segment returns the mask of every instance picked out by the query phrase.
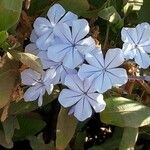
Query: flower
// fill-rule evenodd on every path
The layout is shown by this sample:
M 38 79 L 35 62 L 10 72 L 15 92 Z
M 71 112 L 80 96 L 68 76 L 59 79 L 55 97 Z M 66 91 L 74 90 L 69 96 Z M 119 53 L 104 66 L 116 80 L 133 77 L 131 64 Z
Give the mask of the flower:
M 117 48 L 113 49 L 109 49 L 106 54 L 105 59 L 104 58 L 104 57 L 101 50 L 97 48 L 90 53 L 92 54 L 87 54 L 85 58 L 86 60 L 89 64 L 83 64 L 80 68 L 78 73 L 79 77 L 83 80 L 87 78 L 92 82 L 92 87 L 98 91 L 98 92 L 102 93 L 106 91 L 112 87 L 112 86 L 121 85 L 126 83 L 128 79 L 127 74 L 125 69 L 121 68 L 115 68 L 121 65 L 124 61 L 123 55 L 122 54 L 122 50 Z
M 21 76 L 22 82 L 25 86 L 26 85 L 30 86 L 26 91 L 24 94 L 24 100 L 27 101 L 33 101 L 37 99 L 38 99 L 38 106 L 41 106 L 43 101 L 43 96 L 47 90 L 48 95 L 49 94 L 50 95 L 53 89 L 53 78 L 54 78 L 56 74 L 54 69 L 50 69 L 45 72 L 43 70 L 42 74 L 39 73 L 31 69 L 27 69 L 22 72 L 21 71 Z
M 37 56 L 39 57 L 42 63 L 43 69 L 47 69 L 51 68 L 55 70 L 56 74 L 55 78 L 53 79 L 53 83 L 56 84 L 60 83 L 63 84 L 64 84 L 64 80 L 67 74 L 74 74 L 78 72 L 74 69 L 70 69 L 66 67 L 61 63 L 63 62 L 55 62 L 49 59 L 48 60 L 47 53 L 46 51 L 41 51 Z
M 49 59 L 48 60 L 47 53 L 46 51 L 40 51 L 37 56 L 40 58 L 43 68 L 44 69 L 54 68 L 54 67 L 58 65 L 58 62 L 55 62 Z
M 57 84 L 59 83 L 64 84 L 64 80 L 67 74 L 73 74 L 78 72 L 74 69 L 70 69 L 64 66 L 63 66 L 62 62 L 55 62 L 51 60 L 47 57 L 47 51 L 43 50 L 40 50 L 37 48 L 35 43 L 32 43 L 28 45 L 27 46 L 25 51 L 28 53 L 34 54 L 35 55 L 39 57 L 41 61 L 43 69 L 54 69 L 56 73 L 56 75 L 54 79 L 53 80 L 53 84 Z M 31 34 L 31 35 L 30 39 L 33 35 L 32 34 L 35 34 L 33 30 Z M 33 42 L 33 40 L 30 41 Z
M 66 24 L 61 24 L 61 26 L 57 26 L 55 33 L 63 42 L 55 45 L 50 46 L 48 49 L 48 58 L 54 61 L 60 62 L 61 60 L 63 63 L 63 65 L 71 69 L 73 69 L 79 65 L 79 64 L 83 63 L 84 59 L 84 55 L 88 53 L 94 49 L 95 48 L 95 44 L 94 39 L 91 38 L 93 37 L 84 38 L 89 32 L 89 27 L 88 22 L 84 19 L 78 19 L 80 20 L 73 21 L 72 23 L 71 30 L 70 27 Z
M 35 32 L 35 30 L 32 30 L 30 37 L 30 41 L 32 42 L 25 47 L 25 51 L 26 53 L 30 53 L 36 55 L 41 51 L 37 48 L 36 43 L 35 43 L 38 38 L 38 37 Z
M 148 54 L 149 52 L 150 54 L 150 25 L 147 23 L 140 23 L 142 24 L 138 24 L 135 28 L 126 28 L 124 27 L 121 32 L 122 40 L 124 42 L 123 47 L 124 54 L 124 58 L 129 59 L 134 59 L 137 64 L 142 68 L 147 68 L 150 64 L 150 58 Z
M 48 19 L 47 19 L 43 17 L 38 17 L 35 21 L 33 25 L 34 27 L 35 32 L 39 38 L 37 39 L 36 43 L 38 48 L 42 50 L 47 50 L 48 47 L 53 43 L 55 39 L 55 35 L 54 30 L 57 25 L 64 23 L 66 23 L 70 25 L 72 21 L 77 19 L 78 18 L 77 15 L 73 14 L 72 12 L 68 12 L 66 13 L 64 9 L 61 5 L 57 4 L 54 4 L 49 10 L 47 14 Z
M 91 85 L 89 81 L 87 80 L 81 81 L 81 79 L 75 74 L 73 75 L 67 75 L 65 79 L 65 85 L 70 89 L 63 89 L 60 94 L 58 99 L 61 105 L 65 107 L 71 107 L 69 114 L 72 113 L 73 113 L 76 118 L 80 121 L 83 121 L 88 118 L 92 115 L 92 107 L 96 112 L 100 112 L 104 110 L 106 105 L 104 100 L 103 99 L 103 95 L 99 93 L 96 93 L 91 87 Z

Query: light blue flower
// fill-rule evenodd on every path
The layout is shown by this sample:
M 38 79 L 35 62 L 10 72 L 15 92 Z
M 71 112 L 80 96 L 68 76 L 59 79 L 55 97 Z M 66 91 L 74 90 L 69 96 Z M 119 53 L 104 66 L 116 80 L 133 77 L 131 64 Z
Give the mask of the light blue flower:
M 122 40 L 124 42 L 123 46 L 124 58 L 128 60 L 129 59 L 134 59 L 137 64 L 142 68 L 148 68 L 150 64 L 150 57 L 148 53 L 150 53 L 150 25 L 147 23 L 140 23 L 142 24 L 138 24 L 135 28 L 126 28 L 124 27 L 121 32 Z
M 58 98 L 59 101 L 62 106 L 66 108 L 66 107 L 70 107 L 69 115 L 70 114 L 74 114 L 74 115 L 79 121 L 83 121 L 88 118 L 91 117 L 93 108 L 95 111 L 96 112 L 100 112 L 104 110 L 106 105 L 104 100 L 103 99 L 103 95 L 94 91 L 91 87 L 91 83 L 87 80 L 82 81 L 76 74 L 72 75 L 67 75 L 64 82 L 68 89 L 63 89 L 60 94 Z
M 60 38 L 62 42 L 59 43 L 51 46 L 48 49 L 48 58 L 57 62 L 58 62 L 62 61 L 64 66 L 69 67 L 67 68 L 73 69 L 79 65 L 79 64 L 83 63 L 84 59 L 84 55 L 90 52 L 95 48 L 95 43 L 93 38 L 92 40 L 92 37 L 85 38 L 85 37 L 89 32 L 89 27 L 88 22 L 84 19 L 78 19 L 80 20 L 73 21 L 72 24 L 71 28 L 66 24 L 62 24 L 61 26 L 57 26 L 55 33 Z
M 36 41 L 38 38 L 38 37 L 35 32 L 35 30 L 32 30 L 30 37 L 30 41 L 32 42 L 25 47 L 25 51 L 26 53 L 30 53 L 36 55 L 40 52 L 40 48 L 39 50 L 36 45 Z
M 34 27 L 35 33 L 37 34 L 38 38 L 36 42 L 37 47 L 42 50 L 47 50 L 47 49 L 55 40 L 55 35 L 54 30 L 59 24 L 66 23 L 70 25 L 72 21 L 77 19 L 78 18 L 77 15 L 73 14 L 72 12 L 68 12 L 66 13 L 64 9 L 61 5 L 57 4 L 54 4 L 49 10 L 47 14 L 48 19 L 47 19 L 43 17 L 38 17 L 35 21 L 33 25 Z
M 88 63 L 89 64 L 83 64 L 80 68 L 78 73 L 79 77 L 83 80 L 87 78 L 92 82 L 92 87 L 99 92 L 102 93 L 113 87 L 111 86 L 118 86 L 122 85 L 126 83 L 128 79 L 127 75 L 126 70 L 122 68 L 118 68 L 124 61 L 122 50 L 117 48 L 113 49 L 109 49 L 106 54 L 105 59 L 102 53 L 101 49 L 97 48 L 90 52 L 92 53 L 86 55 L 86 58 L 85 58 Z
M 38 99 L 38 106 L 41 106 L 43 101 L 43 95 L 45 94 L 46 90 L 49 95 L 52 93 L 53 87 L 53 80 L 56 74 L 56 73 L 54 69 L 50 69 L 45 72 L 43 70 L 43 73 L 41 74 L 31 69 L 27 69 L 25 70 L 21 73 L 21 79 L 23 84 L 29 86 L 29 87 L 24 94 L 24 96 L 23 96 L 25 101 L 33 101 Z

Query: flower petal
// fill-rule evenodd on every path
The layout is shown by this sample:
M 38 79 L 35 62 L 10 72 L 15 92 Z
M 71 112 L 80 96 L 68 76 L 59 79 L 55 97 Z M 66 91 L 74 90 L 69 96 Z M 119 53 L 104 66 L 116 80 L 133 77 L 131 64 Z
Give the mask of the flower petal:
M 150 57 L 146 52 L 141 49 L 137 49 L 135 57 L 135 62 L 142 68 L 148 68 L 150 64 Z
M 44 95 L 40 94 L 38 100 L 38 106 L 41 107 L 43 102 L 43 96 Z
M 52 26 L 55 26 L 63 16 L 64 16 L 65 12 L 64 8 L 59 4 L 54 4 L 49 10 L 47 14 L 48 17 L 50 21 Z
M 65 23 L 69 25 L 70 27 L 72 25 L 72 21 L 79 19 L 77 18 L 79 17 L 75 14 L 69 11 L 65 14 L 65 16 L 58 22 L 61 23 Z
M 90 105 L 87 99 L 84 98 L 78 102 L 75 106 L 74 115 L 79 121 L 83 121 L 90 117 L 91 117 L 92 113 L 92 110 Z
M 47 52 L 45 51 L 40 51 L 38 55 L 36 55 L 40 58 L 43 68 L 43 69 L 47 69 L 55 66 L 59 64 L 58 63 L 51 60 L 47 57 Z
M 75 44 L 77 42 L 86 36 L 89 32 L 89 26 L 88 22 L 84 19 L 78 19 L 80 20 L 73 21 L 72 30 L 72 37 Z
M 48 52 L 47 55 L 49 59 L 55 61 L 55 62 L 59 62 L 62 61 L 68 51 L 71 51 L 71 47 L 67 44 L 59 44 L 51 46 L 48 48 Z
M 90 65 L 84 64 L 82 65 L 81 65 L 78 72 L 78 76 L 79 76 L 81 80 L 83 80 L 92 76 L 95 74 L 96 76 L 96 73 L 98 77 L 100 69 Z
M 91 93 L 89 94 L 88 95 L 88 100 L 91 105 L 95 111 L 96 112 L 100 112 L 104 110 L 106 105 L 105 101 L 103 99 L 103 95 L 98 93 Z
M 150 43 L 150 35 L 149 37 L 150 33 L 150 25 L 149 24 L 145 22 L 145 23 L 138 24 L 136 27 L 137 34 L 138 36 L 138 40 L 137 44 L 140 45 L 138 44 L 142 45 L 145 45 L 148 40 Z
M 71 75 L 67 75 L 65 79 L 65 85 L 71 89 L 71 90 L 82 93 L 83 89 L 84 91 L 83 83 L 77 75 L 76 73 L 76 75 L 72 74 Z
M 30 53 L 36 55 L 41 51 L 37 48 L 37 47 L 35 43 L 31 43 L 29 44 L 25 47 L 25 51 L 26 53 Z
M 36 85 L 29 88 L 28 88 L 24 94 L 24 96 L 23 96 L 25 101 L 33 101 L 39 98 L 40 95 L 44 95 L 45 91 L 45 90 L 41 84 L 36 84 Z
M 100 69 L 103 69 L 104 67 L 104 59 L 101 49 L 97 48 L 95 48 L 91 53 L 86 55 L 85 58 L 87 62 L 91 65 Z
M 107 74 L 108 73 L 101 73 L 97 78 L 93 79 L 93 85 L 98 92 L 103 93 L 107 91 L 109 89 L 111 89 L 112 85 L 111 81 Z
M 115 49 L 109 49 L 106 54 L 105 59 L 105 68 L 112 68 L 120 66 L 124 61 L 123 53 L 121 49 L 117 48 L 113 48 Z
M 112 69 L 109 69 L 107 73 L 107 74 L 109 77 L 113 86 L 118 85 L 116 86 L 120 86 L 126 83 L 128 79 L 127 73 L 125 69 L 121 68 L 116 68 Z
M 126 43 L 128 43 L 137 44 L 138 42 L 138 36 L 135 28 L 124 28 L 126 27 L 122 28 L 121 35 L 122 41 Z
M 48 94 L 50 95 L 52 93 L 54 86 L 53 84 L 49 84 L 45 85 L 45 88 Z
M 51 84 L 52 80 L 56 75 L 56 70 L 52 68 L 51 68 L 47 70 L 46 70 L 43 80 L 44 84 L 47 85 Z
M 37 80 L 41 79 L 41 75 L 37 72 L 31 69 L 27 69 L 21 72 L 21 79 L 23 84 L 26 85 L 34 85 L 39 81 Z
M 52 79 L 52 83 L 55 84 L 53 85 L 60 84 L 61 76 L 63 69 L 62 70 L 62 66 L 63 65 L 59 64 L 51 68 L 55 69 L 56 73 L 56 76 Z
M 128 43 L 124 43 L 123 46 L 123 52 L 124 58 L 128 60 L 129 59 L 133 59 L 135 57 L 136 51 L 135 46 L 132 44 Z
M 36 42 L 37 47 L 41 50 L 47 50 L 50 45 L 53 44 L 54 40 L 54 36 L 53 32 L 48 32 L 38 38 Z
M 67 68 L 74 69 L 75 68 L 82 63 L 83 63 L 84 59 L 82 55 L 78 52 L 76 48 L 72 48 L 71 50 L 67 52 L 65 57 L 63 61 L 63 65 L 67 67 Z
M 91 37 L 87 37 L 89 38 L 86 38 L 78 42 L 76 47 L 81 54 L 84 55 L 85 55 L 91 52 L 95 47 L 95 42 L 93 38 Z
M 148 53 L 150 53 L 150 40 L 149 43 L 146 44 L 148 45 L 138 46 L 138 48 L 143 50 L 144 51 Z
M 58 98 L 58 100 L 63 107 L 69 107 L 73 105 L 82 99 L 82 97 L 80 93 L 73 91 L 69 89 L 63 89 L 60 94 Z
M 65 43 L 72 45 L 72 37 L 70 27 L 66 24 L 62 23 L 64 24 L 57 25 L 54 30 L 54 33 Z
M 52 28 L 50 23 L 46 18 L 42 17 L 38 17 L 35 21 L 33 25 L 34 27 L 35 33 L 39 36 L 41 36 L 47 33 L 48 32 L 52 32 Z
M 66 76 L 69 75 L 73 74 L 77 74 L 77 70 L 75 69 L 70 69 L 66 67 L 63 66 L 62 65 L 63 69 L 61 73 L 61 83 L 64 84 Z
M 38 36 L 36 34 L 34 29 L 33 29 L 30 36 L 30 41 L 34 43 L 35 43 L 38 38 Z

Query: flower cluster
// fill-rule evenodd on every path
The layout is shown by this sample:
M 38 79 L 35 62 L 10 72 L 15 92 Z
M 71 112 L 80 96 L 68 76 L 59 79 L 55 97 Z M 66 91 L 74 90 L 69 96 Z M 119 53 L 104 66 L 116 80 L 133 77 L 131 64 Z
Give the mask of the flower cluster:
M 83 121 L 91 116 L 93 111 L 100 112 L 104 110 L 106 105 L 102 94 L 114 86 L 121 86 L 127 82 L 128 78 L 126 70 L 120 67 L 124 63 L 124 59 L 130 59 L 134 58 L 137 63 L 143 68 L 149 66 L 150 63 L 148 54 L 150 45 L 150 40 L 148 36 L 149 32 L 149 25 L 145 23 L 137 26 L 136 29 L 122 28 L 122 40 L 124 41 L 123 50 L 116 48 L 108 50 L 105 56 L 103 54 L 101 48 L 97 48 L 94 39 L 90 36 L 88 36 L 90 28 L 88 22 L 84 19 L 78 19 L 77 15 L 76 15 L 71 12 L 66 12 L 62 6 L 58 4 L 54 4 L 49 10 L 46 18 L 42 17 L 38 17 L 35 21 L 33 25 L 34 28 L 31 34 L 30 39 L 31 43 L 25 47 L 25 52 L 34 54 L 39 57 L 43 66 L 43 72 L 39 73 L 31 69 L 26 69 L 21 73 L 22 83 L 29 87 L 24 94 L 25 101 L 33 101 L 38 99 L 38 105 L 42 106 L 43 96 L 46 92 L 50 95 L 53 89 L 54 85 L 59 84 L 65 85 L 67 87 L 62 90 L 58 98 L 58 100 L 63 107 L 70 107 L 69 114 L 73 114 L 79 121 Z M 142 60 L 144 56 L 146 59 Z M 131 36 L 129 32 L 132 32 Z
M 148 53 L 150 53 L 150 25 L 147 23 L 142 23 L 133 28 L 123 28 L 121 32 L 122 38 L 123 43 L 124 41 L 123 47 L 124 57 L 126 60 L 130 59 L 134 59 L 137 64 L 142 68 L 148 68 L 150 64 L 150 57 Z

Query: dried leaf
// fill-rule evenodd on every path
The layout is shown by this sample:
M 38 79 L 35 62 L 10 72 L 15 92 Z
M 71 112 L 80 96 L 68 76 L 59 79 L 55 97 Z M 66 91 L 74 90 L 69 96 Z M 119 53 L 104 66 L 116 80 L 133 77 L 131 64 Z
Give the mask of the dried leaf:
M 12 99 L 12 92 L 16 84 L 17 80 L 19 77 L 19 72 L 18 70 L 19 66 L 18 62 L 13 59 L 9 59 L 7 54 L 5 57 L 4 55 L 5 62 L 2 68 L 0 68 L 0 108 L 2 108 L 9 103 Z
M 6 105 L 3 109 L 1 116 L 1 120 L 0 118 L 1 122 L 2 122 L 6 120 L 8 116 L 8 113 L 9 105 L 10 104 Z

